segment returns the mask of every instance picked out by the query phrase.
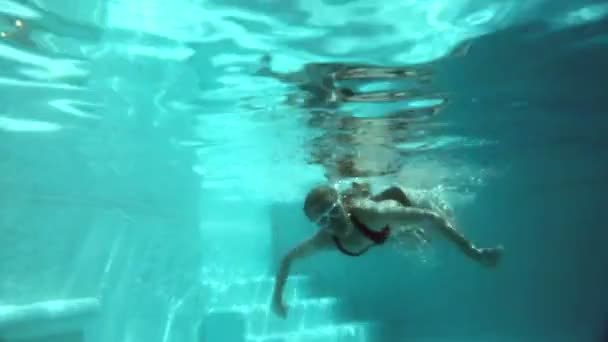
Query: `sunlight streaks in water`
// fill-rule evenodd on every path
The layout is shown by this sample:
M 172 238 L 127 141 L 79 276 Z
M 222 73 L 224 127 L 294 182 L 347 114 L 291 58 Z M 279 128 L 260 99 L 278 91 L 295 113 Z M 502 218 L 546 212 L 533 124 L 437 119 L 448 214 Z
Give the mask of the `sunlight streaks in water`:
M 54 123 L 41 121 L 22 119 L 18 119 L 0 115 L 0 130 L 8 131 L 13 132 L 53 132 L 61 130 L 62 126 Z
M 44 79 L 59 79 L 69 77 L 81 77 L 87 75 L 86 63 L 80 60 L 66 59 L 62 59 L 46 57 L 40 54 L 26 51 L 7 45 L 0 45 L 0 58 L 23 64 L 29 64 L 34 66 L 38 69 L 27 69 L 21 72 L 33 78 Z
M 165 47 L 159 46 L 149 46 L 133 43 L 125 46 L 125 50 L 126 54 L 133 58 L 134 57 L 136 58 L 140 56 L 143 57 L 182 61 L 193 55 L 194 51 L 192 49 L 182 46 L 169 46 Z
M 301 0 L 298 7 L 309 14 L 308 24 L 318 27 L 332 28 L 325 36 L 331 37 L 331 44 L 321 45 L 330 49 L 327 53 L 340 55 L 355 54 L 363 54 L 370 56 L 370 40 L 361 39 L 362 34 L 373 39 L 373 49 L 386 47 L 392 50 L 397 44 L 403 47 L 399 53 L 391 56 L 375 56 L 376 60 L 397 63 L 427 62 L 445 55 L 449 50 L 462 41 L 490 31 L 501 24 L 501 20 L 513 14 L 511 2 L 500 4 L 493 3 L 480 6 L 471 6 L 469 1 L 454 1 L 434 0 L 430 1 L 390 2 L 378 7 L 364 1 L 355 1 L 338 5 L 330 5 L 320 0 L 312 1 Z M 354 24 L 364 21 L 368 32 L 355 32 L 351 35 L 330 33 L 347 24 Z M 466 21 L 460 20 L 463 8 L 470 8 L 484 14 L 484 20 Z M 343 45 L 339 51 L 335 49 L 337 44 Z M 374 28 L 381 29 L 374 33 Z M 407 42 L 409 46 L 402 46 Z
M 100 106 L 92 103 L 88 103 L 76 100 L 68 99 L 55 99 L 48 102 L 49 106 L 53 107 L 64 113 L 77 117 L 91 119 L 101 119 L 100 116 L 88 113 L 87 111 L 77 107 L 98 107 Z
M 0 85 L 12 87 L 37 88 L 57 89 L 70 90 L 82 90 L 82 87 L 72 85 L 64 83 L 54 83 L 46 82 L 30 81 L 20 80 L 12 78 L 0 77 Z

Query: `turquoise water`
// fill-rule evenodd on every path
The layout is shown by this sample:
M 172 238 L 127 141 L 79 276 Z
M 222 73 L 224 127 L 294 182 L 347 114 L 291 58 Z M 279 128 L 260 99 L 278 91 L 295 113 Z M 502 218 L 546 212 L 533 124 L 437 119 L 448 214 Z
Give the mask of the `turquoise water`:
M 470 0 L 384 1 L 236 1 L 188 0 L 128 1 L 0 0 L 0 341 L 157 341 L 161 342 L 278 341 L 605 341 L 608 314 L 608 260 L 604 193 L 608 190 L 605 150 L 608 125 L 605 81 L 608 77 L 608 3 L 601 1 L 474 1 Z M 375 189 L 397 183 L 437 204 L 469 238 L 484 246 L 505 245 L 504 259 L 496 269 L 481 268 L 439 239 L 429 248 L 411 251 L 399 245 L 377 248 L 357 259 L 331 251 L 295 263 L 285 293 L 290 315 L 283 321 L 273 316 L 269 306 L 274 274 L 281 257 L 314 230 L 301 211 L 306 190 L 322 182 L 369 180 Z

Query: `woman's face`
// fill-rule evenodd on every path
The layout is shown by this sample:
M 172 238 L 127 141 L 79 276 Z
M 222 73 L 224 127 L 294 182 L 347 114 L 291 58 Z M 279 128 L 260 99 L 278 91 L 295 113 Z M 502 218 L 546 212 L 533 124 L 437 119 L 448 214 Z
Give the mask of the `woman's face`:
M 348 229 L 347 215 L 342 205 L 338 202 L 334 202 L 334 203 L 318 215 L 316 217 L 313 221 L 317 226 L 321 229 L 327 230 L 335 234 L 341 235 L 340 232 L 344 230 Z

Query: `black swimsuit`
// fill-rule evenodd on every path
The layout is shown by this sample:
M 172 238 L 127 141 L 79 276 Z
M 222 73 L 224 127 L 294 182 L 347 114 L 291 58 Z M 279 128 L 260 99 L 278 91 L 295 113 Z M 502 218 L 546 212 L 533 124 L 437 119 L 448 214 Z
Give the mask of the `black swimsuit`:
M 390 235 L 390 227 L 386 226 L 379 232 L 372 230 L 364 224 L 358 220 L 355 216 L 351 214 L 350 217 L 353 224 L 356 229 L 366 237 L 372 241 L 373 241 L 375 245 L 379 245 L 384 244 Z M 337 248 L 344 254 L 350 256 L 359 256 L 365 253 L 369 249 L 374 245 L 371 245 L 358 252 L 352 252 L 346 249 L 341 242 L 338 237 L 334 235 L 332 238 Z
M 351 214 L 350 218 L 355 228 L 375 244 L 371 245 L 358 252 L 352 252 L 346 249 L 338 237 L 334 235 L 332 238 L 339 251 L 348 256 L 359 256 L 365 253 L 370 248 L 375 245 L 380 245 L 384 244 L 390 235 L 390 227 L 386 226 L 379 232 L 372 230 L 358 220 L 355 216 Z M 412 202 L 406 194 L 400 188 L 392 187 L 370 198 L 374 201 L 379 202 L 386 199 L 391 199 L 396 201 L 405 207 L 412 206 Z

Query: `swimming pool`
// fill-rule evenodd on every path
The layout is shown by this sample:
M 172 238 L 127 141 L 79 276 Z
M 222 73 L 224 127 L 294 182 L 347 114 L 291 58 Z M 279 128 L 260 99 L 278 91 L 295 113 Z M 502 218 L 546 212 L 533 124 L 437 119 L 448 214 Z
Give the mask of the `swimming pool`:
M 0 340 L 7 341 L 238 341 L 599 341 L 607 318 L 608 260 L 602 203 L 607 188 L 605 79 L 608 75 L 608 4 L 602 1 L 466 1 L 233 0 L 111 1 L 0 0 Z M 269 308 L 274 276 L 282 256 L 315 229 L 301 211 L 306 192 L 319 182 L 369 180 L 375 189 L 397 183 L 447 206 L 443 208 L 465 234 L 482 244 L 503 243 L 506 255 L 497 269 L 478 268 L 441 241 L 424 250 L 405 252 L 401 247 L 377 248 L 356 260 L 331 251 L 294 264 L 285 295 L 290 308 L 287 320 L 276 319 Z

